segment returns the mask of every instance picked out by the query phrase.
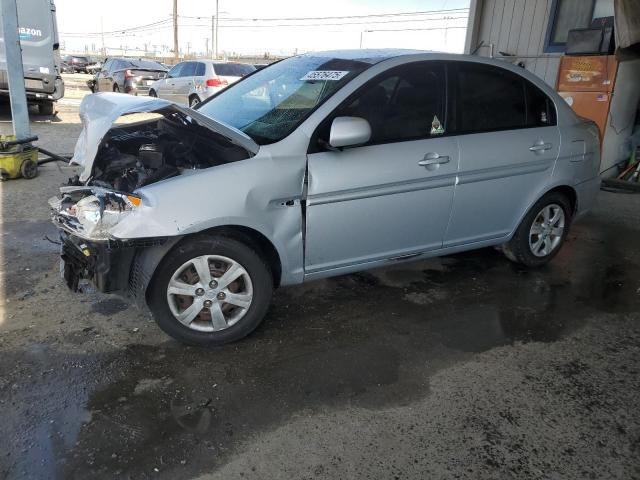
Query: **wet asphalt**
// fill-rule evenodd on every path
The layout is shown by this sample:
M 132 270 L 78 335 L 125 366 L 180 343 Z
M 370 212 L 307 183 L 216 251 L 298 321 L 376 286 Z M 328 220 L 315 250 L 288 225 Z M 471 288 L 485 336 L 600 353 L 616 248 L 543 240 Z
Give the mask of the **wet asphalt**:
M 549 266 L 529 271 L 509 262 L 495 249 L 487 249 L 321 281 L 277 291 L 267 318 L 254 334 L 239 343 L 210 350 L 182 346 L 163 335 L 147 315 L 115 297 L 92 293 L 80 295 L 66 291 L 58 277 L 56 233 L 48 221 L 45 200 L 71 172 L 49 164 L 33 182 L 19 180 L 2 184 L 1 274 L 4 295 L 0 304 L 0 478 L 133 478 L 625 478 L 640 478 L 640 196 L 603 193 L 595 212 L 573 227 L 566 246 Z

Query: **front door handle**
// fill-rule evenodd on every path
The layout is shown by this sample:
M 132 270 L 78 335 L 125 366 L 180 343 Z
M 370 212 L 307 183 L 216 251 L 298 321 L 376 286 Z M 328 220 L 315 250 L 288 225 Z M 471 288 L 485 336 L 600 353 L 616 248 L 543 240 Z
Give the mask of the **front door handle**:
M 529 148 L 530 151 L 535 152 L 550 150 L 553 146 L 549 143 L 537 143 L 535 144 Z
M 435 152 L 431 152 L 426 154 L 422 160 L 417 163 L 421 166 L 426 166 L 444 164 L 449 163 L 451 157 L 447 156 L 442 156 Z

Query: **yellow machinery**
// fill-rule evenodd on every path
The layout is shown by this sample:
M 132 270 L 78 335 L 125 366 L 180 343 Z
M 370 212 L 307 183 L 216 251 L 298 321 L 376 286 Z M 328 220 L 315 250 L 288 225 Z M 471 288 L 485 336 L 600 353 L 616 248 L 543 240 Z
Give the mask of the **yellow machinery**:
M 0 180 L 11 179 L 22 177 L 29 179 L 36 177 L 38 172 L 38 149 L 29 143 L 38 139 L 36 137 L 32 137 L 22 140 L 17 140 L 15 135 L 0 135 Z

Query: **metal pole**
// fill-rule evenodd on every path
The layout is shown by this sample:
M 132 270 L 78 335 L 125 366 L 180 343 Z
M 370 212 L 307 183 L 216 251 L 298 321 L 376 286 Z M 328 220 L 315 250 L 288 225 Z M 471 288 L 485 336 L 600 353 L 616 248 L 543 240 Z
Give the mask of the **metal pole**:
M 215 50 L 216 40 L 216 17 L 215 15 L 211 15 L 211 59 L 214 59 L 216 54 Z
M 173 22 L 174 44 L 174 57 L 177 61 L 179 58 L 178 32 L 178 9 L 177 0 L 173 0 Z
M 13 126 L 14 132 L 18 140 L 31 137 L 24 79 L 24 72 L 20 42 L 18 32 L 18 20 L 16 0 L 1 0 L 2 8 L 2 17 L 4 37 L 4 44 L 6 60 L 10 99 Z
M 360 41 L 359 48 L 362 49 L 363 32 L 364 31 L 361 31 L 360 34 Z
M 218 39 L 219 23 L 219 2 L 220 1 L 216 0 L 216 5 L 215 26 L 215 56 L 216 60 L 218 57 L 218 53 L 219 43 Z
M 102 56 L 106 56 L 105 44 L 104 39 L 104 38 L 103 17 L 101 15 L 100 20 L 101 33 L 102 51 Z

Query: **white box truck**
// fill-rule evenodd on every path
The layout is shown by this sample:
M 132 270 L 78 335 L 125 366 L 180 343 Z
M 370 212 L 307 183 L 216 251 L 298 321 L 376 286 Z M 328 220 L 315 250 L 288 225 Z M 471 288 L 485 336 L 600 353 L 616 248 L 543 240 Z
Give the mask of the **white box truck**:
M 38 105 L 40 114 L 51 115 L 54 110 L 54 102 L 64 96 L 64 83 L 60 75 L 60 66 L 59 41 L 54 0 L 20 0 L 17 2 L 19 34 L 22 50 L 26 94 L 28 103 Z M 9 96 L 3 27 L 0 20 L 0 100 L 9 102 Z

